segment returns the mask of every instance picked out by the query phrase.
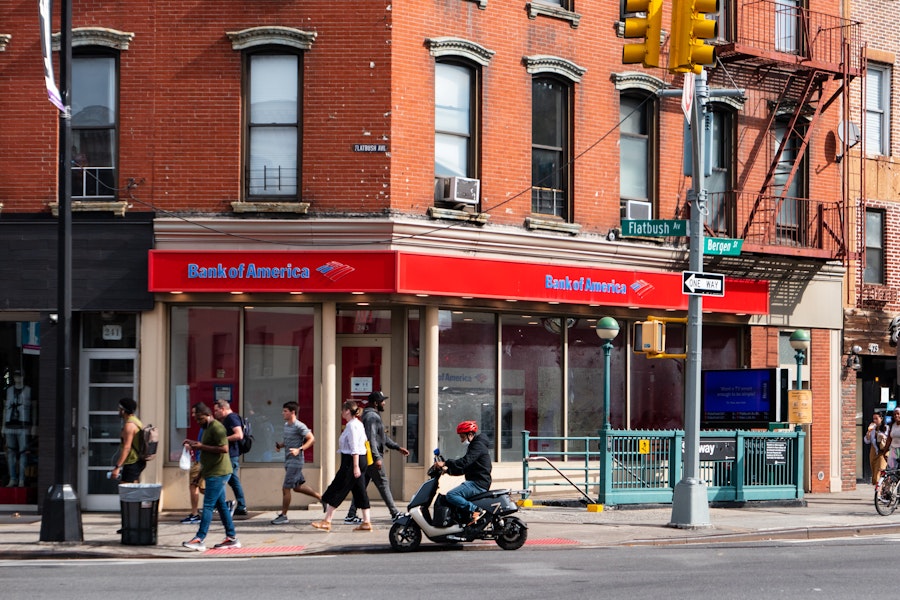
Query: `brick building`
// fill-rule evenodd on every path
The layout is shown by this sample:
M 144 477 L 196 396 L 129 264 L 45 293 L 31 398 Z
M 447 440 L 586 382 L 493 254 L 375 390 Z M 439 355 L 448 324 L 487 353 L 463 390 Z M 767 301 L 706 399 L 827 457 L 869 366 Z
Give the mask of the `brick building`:
M 843 346 L 842 396 L 846 412 L 853 411 L 857 428 L 845 430 L 847 454 L 855 459 L 855 469 L 867 482 L 870 474 L 868 445 L 863 445 L 863 436 L 875 410 L 889 415 L 896 402 L 897 369 L 896 350 L 889 342 L 889 324 L 900 312 L 896 274 L 899 256 L 896 244 L 898 215 L 896 202 L 898 170 L 896 163 L 899 142 L 892 133 L 897 127 L 898 121 L 894 110 L 898 97 L 894 74 L 900 42 L 900 35 L 895 30 L 878 26 L 891 6 L 883 2 L 868 3 L 854 2 L 849 5 L 852 18 L 861 22 L 862 37 L 866 42 L 865 55 L 866 77 L 853 84 L 853 95 L 860 100 L 852 104 L 845 129 L 853 147 L 848 152 L 853 159 L 848 176 L 851 233 Z
M 116 507 L 115 487 L 104 477 L 119 434 L 114 401 L 135 394 L 142 419 L 162 425 L 165 456 L 150 467 L 146 477 L 163 482 L 165 505 L 187 506 L 186 484 L 176 465 L 183 438 L 194 434 L 189 405 L 224 397 L 253 422 L 257 443 L 241 471 L 251 507 L 276 505 L 281 456 L 273 452 L 283 401 L 299 401 L 301 418 L 316 432 L 317 444 L 306 456 L 309 481 L 325 484 L 333 473 L 340 401 L 380 389 L 389 395 L 390 433 L 413 452 L 407 463 L 390 459 L 391 481 L 402 498 L 418 485 L 435 444 L 451 455 L 459 453 L 452 430 L 461 419 L 476 419 L 495 442 L 497 483 L 521 481 L 521 430 L 540 436 L 594 435 L 600 424 L 601 342 L 593 329 L 599 316 L 614 316 L 622 327 L 612 357 L 612 424 L 633 429 L 680 428 L 685 417 L 682 362 L 634 353 L 631 325 L 652 315 L 683 317 L 688 303 L 681 281 L 689 262 L 686 236 L 623 236 L 623 220 L 682 220 L 689 216 L 683 161 L 684 118 L 678 99 L 659 97 L 659 90 L 682 87 L 681 75 L 621 64 L 623 7 L 581 1 L 409 0 L 339 3 L 312 0 L 229 4 L 78 2 L 73 3 L 72 176 L 76 420 L 71 471 L 86 509 Z M 802 383 L 813 391 L 814 421 L 809 427 L 809 490 L 838 490 L 856 481 L 844 437 L 854 418 L 841 404 L 843 281 L 848 254 L 846 172 L 858 163 L 834 133 L 849 102 L 845 86 L 862 73 L 857 23 L 841 18 L 837 1 L 780 11 L 781 2 L 762 2 L 724 5 L 711 88 L 744 88 L 745 97 L 712 99 L 706 235 L 744 243 L 740 255 L 710 254 L 704 269 L 725 275 L 726 295 L 704 299 L 703 367 L 708 369 L 783 368 L 794 380 L 796 363 L 787 338 L 800 327 L 813 333 Z M 2 306 L 4 369 L 24 368 L 41 400 L 30 487 L 41 491 L 53 480 L 55 369 L 55 263 L 49 238 L 56 224 L 59 119 L 44 87 L 38 19 L 32 6 L 0 7 L 0 153 L 0 242 L 15 258 L 2 268 L 10 286 Z M 784 419 L 773 406 L 746 417 L 758 428 Z M 685 331 L 669 327 L 666 350 L 684 352 Z M 40 341 L 24 351 L 22 328 L 40 329 Z M 59 73 L 59 19 L 53 16 L 54 62 Z M 708 427 L 729 425 L 707 414 Z M 541 449 L 560 452 L 559 441 Z

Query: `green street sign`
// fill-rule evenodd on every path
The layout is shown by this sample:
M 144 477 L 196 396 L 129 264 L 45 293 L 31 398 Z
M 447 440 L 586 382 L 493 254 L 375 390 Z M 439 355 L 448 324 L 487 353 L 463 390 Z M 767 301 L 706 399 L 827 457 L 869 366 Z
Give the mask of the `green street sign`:
M 621 222 L 622 230 L 621 235 L 624 237 L 656 237 L 687 236 L 687 220 L 633 220 L 623 219 Z
M 742 247 L 743 240 L 739 239 L 704 237 L 704 255 L 736 256 L 740 255 Z

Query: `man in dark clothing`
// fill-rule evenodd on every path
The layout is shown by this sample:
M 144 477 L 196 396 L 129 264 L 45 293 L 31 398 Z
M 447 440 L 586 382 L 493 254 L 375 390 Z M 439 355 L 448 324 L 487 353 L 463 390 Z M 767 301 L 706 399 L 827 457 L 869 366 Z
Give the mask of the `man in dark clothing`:
M 469 498 L 488 491 L 492 481 L 491 476 L 492 462 L 489 446 L 485 437 L 477 432 L 477 423 L 473 421 L 463 421 L 457 427 L 457 432 L 460 437 L 460 442 L 467 446 L 466 454 L 460 458 L 434 462 L 436 466 L 447 470 L 450 475 L 464 475 L 466 481 L 446 493 L 446 499 L 449 504 L 468 511 L 471 515 L 470 525 L 474 524 L 485 515 Z
M 404 456 L 409 456 L 409 451 L 398 444 L 386 434 L 381 416 L 385 409 L 385 401 L 389 398 L 380 391 L 369 393 L 367 406 L 363 412 L 361 418 L 371 450 L 373 462 L 365 471 L 365 482 L 367 487 L 370 481 L 374 481 L 376 487 L 390 512 L 391 519 L 395 520 L 400 514 L 395 504 L 383 466 L 383 459 L 385 448 L 397 450 Z M 349 523 L 360 523 L 363 521 L 357 517 L 355 505 L 352 501 L 344 522 Z
M 244 438 L 243 424 L 242 420 L 238 414 L 232 411 L 229 401 L 221 398 L 216 400 L 213 409 L 215 418 L 223 424 L 227 433 L 229 449 L 229 458 L 232 468 L 232 474 L 228 484 L 232 489 L 235 497 L 235 501 L 230 501 L 226 504 L 233 515 L 246 516 L 248 512 L 242 484 L 239 478 L 240 458 L 239 442 Z

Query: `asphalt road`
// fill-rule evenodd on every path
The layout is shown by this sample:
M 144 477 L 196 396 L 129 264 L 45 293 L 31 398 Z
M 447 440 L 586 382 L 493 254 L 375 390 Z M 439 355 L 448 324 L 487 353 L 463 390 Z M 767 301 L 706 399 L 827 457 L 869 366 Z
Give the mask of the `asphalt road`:
M 754 598 L 807 598 L 843 600 L 858 596 L 869 582 L 883 580 L 898 539 L 897 535 L 820 541 L 751 543 L 731 545 L 557 549 L 525 549 L 509 552 L 473 552 L 442 548 L 405 555 L 382 552 L 362 554 L 243 559 L 63 560 L 0 561 L 0 597 L 7 599 L 60 599 L 75 600 L 105 598 L 136 600 L 166 598 L 261 600 L 271 598 L 398 600 L 429 598 L 527 599 L 532 598 L 685 598 L 719 600 Z

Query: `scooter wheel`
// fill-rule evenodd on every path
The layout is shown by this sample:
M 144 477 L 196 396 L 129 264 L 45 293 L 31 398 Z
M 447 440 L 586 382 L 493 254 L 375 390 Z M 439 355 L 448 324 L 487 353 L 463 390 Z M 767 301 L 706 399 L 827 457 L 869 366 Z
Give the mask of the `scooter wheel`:
M 420 545 L 422 538 L 422 531 L 415 522 L 410 520 L 407 524 L 396 523 L 390 528 L 389 537 L 390 544 L 393 550 L 399 552 L 411 552 L 417 550 Z
M 527 539 L 527 528 L 521 520 L 515 517 L 507 517 L 503 527 L 498 536 L 496 542 L 503 550 L 514 550 L 518 549 L 524 545 Z

